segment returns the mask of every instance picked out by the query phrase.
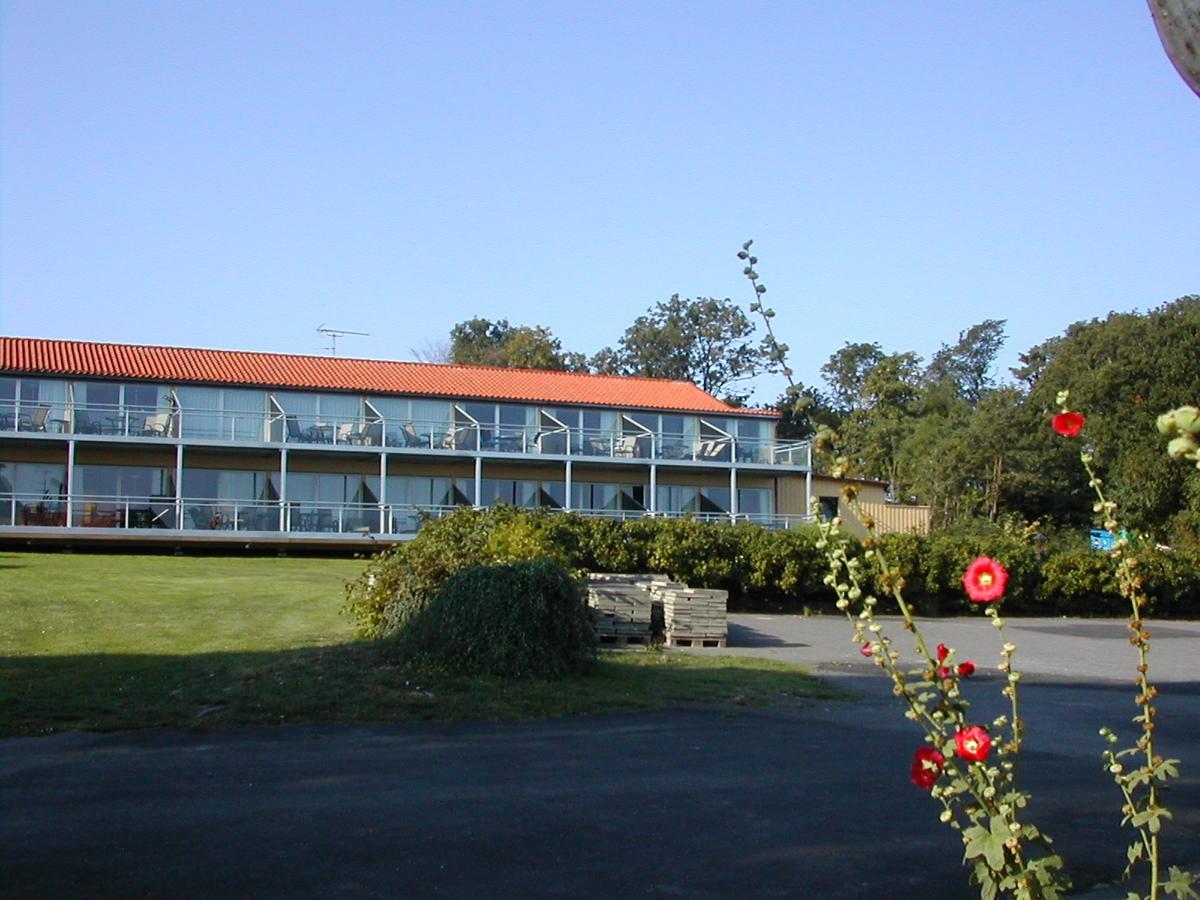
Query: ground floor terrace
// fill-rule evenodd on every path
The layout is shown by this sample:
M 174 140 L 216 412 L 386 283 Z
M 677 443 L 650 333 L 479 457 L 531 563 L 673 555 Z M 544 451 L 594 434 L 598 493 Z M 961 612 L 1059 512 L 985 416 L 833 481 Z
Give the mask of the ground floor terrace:
M 791 470 L 781 474 L 778 467 L 634 460 L 518 459 L 477 451 L 453 457 L 411 451 L 341 447 L 296 449 L 132 442 L 99 438 L 88 440 L 9 440 L 0 445 L 0 540 L 24 542 L 79 542 L 309 544 L 404 540 L 414 535 L 424 522 L 463 507 L 501 503 L 612 518 L 683 517 L 725 522 L 750 522 L 773 528 L 790 528 L 807 521 L 812 475 Z

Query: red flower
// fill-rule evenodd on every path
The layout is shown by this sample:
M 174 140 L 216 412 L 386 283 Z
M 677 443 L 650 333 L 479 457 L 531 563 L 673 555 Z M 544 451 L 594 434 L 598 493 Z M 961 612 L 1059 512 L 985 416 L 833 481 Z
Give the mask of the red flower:
M 952 670 L 948 667 L 943 666 L 938 669 L 939 677 L 943 679 L 947 679 L 951 677 L 951 672 Z
M 1085 418 L 1080 414 L 1076 412 L 1064 412 L 1053 417 L 1052 424 L 1053 429 L 1059 434 L 1068 437 L 1073 437 L 1079 434 L 1085 423 Z
M 957 666 L 957 671 L 958 675 L 965 678 L 973 675 L 976 667 L 973 661 L 967 660 Z
M 981 726 L 971 726 L 956 733 L 955 738 L 957 756 L 970 761 L 979 762 L 985 761 L 990 751 L 991 743 L 990 736 Z
M 915 752 L 910 775 L 911 781 L 917 786 L 926 790 L 933 786 L 942 773 L 944 762 L 944 757 L 939 751 L 931 747 L 922 747 Z
M 1009 575 L 1002 565 L 987 557 L 978 557 L 967 568 L 963 577 L 964 588 L 971 600 L 978 602 L 991 602 L 1003 596 Z
M 872 642 L 868 641 L 861 646 L 859 651 L 863 656 L 868 657 L 873 656 L 873 647 Z
M 949 648 L 943 643 L 938 643 L 936 650 L 936 657 L 938 662 L 942 662 L 946 659 L 950 652 Z

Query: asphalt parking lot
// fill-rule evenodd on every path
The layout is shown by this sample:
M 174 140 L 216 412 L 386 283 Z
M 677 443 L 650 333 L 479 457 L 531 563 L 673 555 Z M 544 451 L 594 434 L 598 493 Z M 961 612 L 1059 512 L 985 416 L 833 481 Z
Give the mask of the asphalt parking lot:
M 819 701 L 796 709 L 692 709 L 532 722 L 260 727 L 219 731 L 76 734 L 0 741 L 0 892 L 5 896 L 524 896 L 871 897 L 913 892 L 928 898 L 969 897 L 956 834 L 936 823 L 937 806 L 908 782 L 908 764 L 920 738 L 850 640 L 844 620 L 741 615 L 731 617 L 729 653 L 752 653 L 797 661 L 859 696 L 856 701 Z M 1080 887 L 1119 875 L 1124 854 L 1116 790 L 1099 765 L 1101 723 L 1131 734 L 1133 655 L 1118 621 L 1012 620 L 1009 631 L 1027 678 L 1022 697 L 1029 730 L 1023 761 L 1026 785 L 1034 794 L 1031 818 L 1055 837 Z M 1161 747 L 1184 764 L 1169 803 L 1176 816 L 1167 833 L 1167 856 L 1183 862 L 1200 860 L 1200 622 L 1155 624 L 1153 671 L 1161 687 Z M 929 636 L 976 660 L 980 713 L 989 714 L 995 692 L 996 636 L 985 620 L 933 622 Z

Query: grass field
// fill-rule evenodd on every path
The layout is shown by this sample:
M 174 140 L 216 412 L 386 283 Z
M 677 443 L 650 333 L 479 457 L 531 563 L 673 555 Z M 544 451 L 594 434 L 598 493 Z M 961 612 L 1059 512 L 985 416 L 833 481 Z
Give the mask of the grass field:
M 32 735 L 64 730 L 108 730 L 150 727 L 211 727 L 231 724 L 473 718 L 524 718 L 697 703 L 772 704 L 833 693 L 792 666 L 761 660 L 639 651 L 606 654 L 590 675 L 556 682 L 504 682 L 481 679 L 415 678 L 390 662 L 377 644 L 355 642 L 351 623 L 339 614 L 343 585 L 359 573 L 363 561 L 280 558 L 237 558 L 0 553 L 0 735 Z

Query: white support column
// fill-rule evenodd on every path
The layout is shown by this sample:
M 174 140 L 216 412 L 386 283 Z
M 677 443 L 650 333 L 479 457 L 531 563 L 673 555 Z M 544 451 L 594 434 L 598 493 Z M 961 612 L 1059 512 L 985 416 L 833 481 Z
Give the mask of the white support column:
M 183 455 L 184 451 L 183 444 L 176 444 L 175 485 L 175 527 L 181 530 L 184 526 L 184 518 L 182 485 L 183 477 Z
M 651 463 L 650 470 L 650 494 L 648 506 L 649 511 L 653 514 L 657 512 L 657 465 Z
M 65 525 L 70 528 L 73 524 L 74 493 L 75 453 L 76 441 L 70 440 L 67 445 L 68 453 L 66 476 L 66 482 L 67 504 L 65 514 Z
M 565 464 L 565 493 L 564 510 L 571 511 L 573 479 L 573 461 L 568 459 Z
M 475 466 L 474 479 L 475 491 L 474 506 L 480 507 L 482 474 L 482 457 L 478 456 L 475 459 Z
M 287 530 L 287 523 L 286 519 L 287 507 L 287 482 L 288 460 L 288 448 L 282 447 L 280 451 L 280 485 L 279 489 L 280 499 L 279 522 L 279 531 L 283 532 Z
M 730 488 L 731 492 L 730 511 L 731 517 L 736 517 L 738 514 L 738 492 L 737 469 L 735 464 L 730 470 Z
M 384 533 L 386 529 L 387 485 L 387 456 L 381 448 L 380 455 L 380 479 L 379 502 L 380 506 L 379 515 L 379 533 Z
M 812 449 L 812 443 L 809 442 L 807 450 L 807 467 L 805 483 L 805 502 L 804 515 L 812 515 L 812 484 L 813 480 Z

